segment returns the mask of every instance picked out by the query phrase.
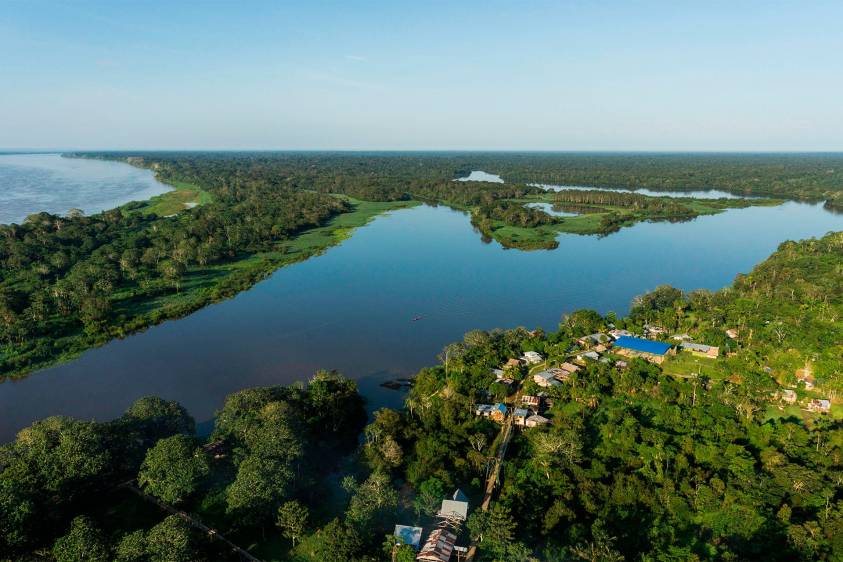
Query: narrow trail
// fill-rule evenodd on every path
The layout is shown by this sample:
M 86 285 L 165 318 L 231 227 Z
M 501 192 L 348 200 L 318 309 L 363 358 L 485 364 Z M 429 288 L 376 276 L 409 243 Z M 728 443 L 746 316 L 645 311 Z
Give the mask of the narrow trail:
M 495 465 L 487 481 L 483 500 L 480 507 L 481 511 L 487 511 L 491 503 L 495 489 L 498 483 L 507 448 L 513 433 L 513 424 L 514 416 L 510 414 L 507 418 L 501 429 L 501 433 L 502 437 L 500 446 L 495 457 Z M 465 560 L 467 562 L 473 560 L 477 547 L 473 540 L 469 547 Z M 521 395 L 521 384 L 520 382 L 518 388 L 514 396 L 513 401 L 514 406 L 517 407 L 520 401 Z M 531 369 L 528 377 L 532 375 L 533 368 Z
M 163 510 L 179 517 L 184 520 L 193 527 L 202 531 L 212 540 L 218 540 L 224 543 L 236 554 L 241 558 L 254 562 L 263 562 L 262 560 L 254 556 L 244 549 L 241 548 L 232 542 L 223 535 L 188 514 L 173 507 L 142 491 L 135 485 L 133 480 L 129 480 L 119 486 L 128 489 L 139 496 L 146 501 L 154 504 Z

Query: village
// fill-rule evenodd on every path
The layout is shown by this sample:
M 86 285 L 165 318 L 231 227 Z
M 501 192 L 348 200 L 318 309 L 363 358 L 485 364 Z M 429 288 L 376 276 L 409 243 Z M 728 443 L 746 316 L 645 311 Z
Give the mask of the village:
M 526 431 L 552 423 L 549 411 L 554 405 L 554 389 L 570 383 L 575 375 L 584 373 L 590 363 L 599 362 L 620 370 L 626 369 L 632 359 L 639 358 L 659 366 L 665 374 L 682 378 L 707 379 L 722 354 L 719 347 L 696 342 L 687 334 L 669 335 L 665 329 L 655 325 L 644 325 L 642 336 L 621 328 L 585 335 L 577 339 L 575 348 L 570 349 L 564 361 L 551 364 L 546 357 L 535 351 L 526 351 L 519 357 L 511 357 L 501 366 L 492 370 L 494 393 L 491 388 L 486 394 L 490 397 L 497 394 L 501 399 L 496 402 L 474 404 L 474 415 L 488 419 L 501 425 L 501 444 L 486 483 L 486 494 L 479 509 L 487 510 L 497 484 L 507 445 L 514 429 Z M 453 558 L 458 561 L 471 560 L 476 547 L 472 545 L 460 546 L 456 544 L 469 511 L 469 499 L 458 489 L 451 498 L 444 498 L 433 527 L 422 543 L 423 527 L 395 525 L 396 545 L 405 544 L 412 546 L 417 553 L 416 560 L 423 562 L 448 562 Z M 815 397 L 816 381 L 808 366 L 795 372 L 796 384 L 782 388 L 768 397 L 772 407 L 784 412 L 786 407 L 798 407 L 802 413 L 827 414 L 831 411 L 831 399 Z M 738 330 L 730 329 L 725 333 L 732 341 L 738 338 Z M 739 377 L 725 377 L 728 382 L 740 384 Z

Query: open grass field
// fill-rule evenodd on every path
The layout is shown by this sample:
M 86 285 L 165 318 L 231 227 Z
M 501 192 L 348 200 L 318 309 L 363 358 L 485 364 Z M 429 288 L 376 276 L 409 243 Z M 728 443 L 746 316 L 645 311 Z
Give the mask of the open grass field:
M 686 377 L 698 374 L 716 381 L 725 379 L 729 374 L 723 362 L 718 359 L 707 358 L 703 358 L 695 356 L 689 352 L 685 351 L 668 357 L 662 365 L 662 369 L 665 374 L 681 377 Z
M 193 184 L 180 181 L 166 182 L 172 186 L 173 190 L 158 196 L 153 197 L 140 206 L 133 206 L 131 210 L 145 215 L 154 214 L 161 216 L 171 216 L 185 209 L 210 202 L 213 198 L 210 193 Z

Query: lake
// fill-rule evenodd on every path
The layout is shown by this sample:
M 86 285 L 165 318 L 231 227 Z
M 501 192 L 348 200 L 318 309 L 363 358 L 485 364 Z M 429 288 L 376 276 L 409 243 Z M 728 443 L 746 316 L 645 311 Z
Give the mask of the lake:
M 582 307 L 625 313 L 632 298 L 665 282 L 686 289 L 723 287 L 767 257 L 784 240 L 820 236 L 831 230 L 843 230 L 843 216 L 824 211 L 820 205 L 790 202 L 781 206 L 737 209 L 683 223 L 642 223 L 603 238 L 562 234 L 556 250 L 526 252 L 484 243 L 465 215 L 444 207 L 421 206 L 383 215 L 319 257 L 281 269 L 265 281 L 227 301 L 88 352 L 76 361 L 39 372 L 25 379 L 0 383 L 0 440 L 5 441 L 34 420 L 56 414 L 101 419 L 116 417 L 139 396 L 154 394 L 181 402 L 200 421 L 207 421 L 229 393 L 245 387 L 287 383 L 308 378 L 317 369 L 336 369 L 357 380 L 371 407 L 400 404 L 404 394 L 379 387 L 382 380 L 414 374 L 421 367 L 436 363 L 438 351 L 470 329 L 524 326 L 554 329 L 562 314 Z
M 89 214 L 113 208 L 134 200 L 144 200 L 173 189 L 156 180 L 152 171 L 138 168 L 123 163 L 79 158 L 65 158 L 58 154 L 0 154 L 0 224 L 20 223 L 30 214 L 43 211 L 62 215 L 72 208 L 78 208 Z
M 528 183 L 529 186 L 540 187 L 550 191 L 573 190 L 605 190 L 625 192 L 657 197 L 690 197 L 704 199 L 711 199 L 724 198 L 728 199 L 743 198 L 753 199 L 759 197 L 740 195 L 724 191 L 712 189 L 708 190 L 676 191 L 656 191 L 644 188 L 635 189 L 561 185 L 534 183 Z M 498 183 L 505 183 L 502 177 L 496 174 L 475 170 L 467 176 L 458 179 L 455 181 L 472 181 Z M 554 215 L 558 217 L 567 215 Z

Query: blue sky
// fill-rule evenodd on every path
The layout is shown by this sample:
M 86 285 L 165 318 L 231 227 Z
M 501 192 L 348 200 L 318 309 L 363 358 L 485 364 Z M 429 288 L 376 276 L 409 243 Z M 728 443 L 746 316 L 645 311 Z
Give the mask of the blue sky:
M 0 11 L 0 147 L 62 148 L 331 149 L 727 150 L 843 150 L 843 2 L 800 1 L 479 2 L 169 2 L 5 0 Z

